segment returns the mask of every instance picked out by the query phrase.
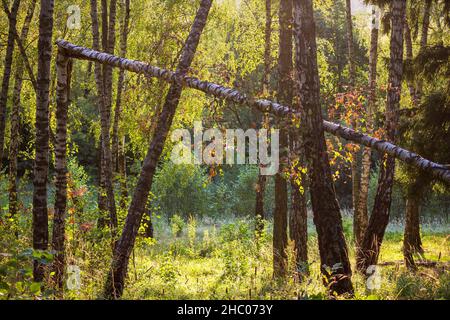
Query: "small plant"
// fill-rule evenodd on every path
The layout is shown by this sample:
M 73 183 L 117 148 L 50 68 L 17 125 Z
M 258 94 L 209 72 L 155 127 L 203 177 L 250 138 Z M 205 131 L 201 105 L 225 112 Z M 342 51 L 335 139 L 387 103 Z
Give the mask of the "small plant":
M 185 226 L 185 223 L 181 216 L 174 214 L 170 220 L 171 231 L 173 236 L 178 238 L 179 237 L 182 235 L 183 230 Z
M 196 233 L 197 225 L 196 219 L 191 215 L 189 218 L 187 227 L 188 231 L 188 237 L 190 246 L 193 251 L 195 248 Z

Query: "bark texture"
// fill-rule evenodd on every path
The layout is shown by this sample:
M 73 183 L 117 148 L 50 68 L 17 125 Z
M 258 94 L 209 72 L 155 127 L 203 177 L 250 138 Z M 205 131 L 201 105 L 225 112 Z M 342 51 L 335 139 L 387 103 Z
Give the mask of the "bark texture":
M 35 127 L 36 131 L 33 188 L 33 248 L 36 250 L 46 250 L 48 247 L 48 224 L 47 195 L 49 139 L 49 97 L 50 75 L 50 68 L 52 48 L 53 14 L 54 4 L 53 0 L 41 0 L 41 4 L 39 20 L 38 63 L 37 89 L 36 100 L 36 122 Z M 44 265 L 35 259 L 33 271 L 34 281 L 39 282 L 43 280 L 44 274 Z
M 20 125 L 21 103 L 21 93 L 23 81 L 24 66 L 23 57 L 17 57 L 17 64 L 14 76 L 14 84 L 12 102 L 10 137 L 9 160 L 9 185 L 8 189 L 9 193 L 9 213 L 11 217 L 17 214 L 18 208 L 17 172 L 18 157 L 20 141 Z M 37 0 L 33 0 L 29 5 L 27 13 L 22 28 L 20 37 L 22 42 L 25 42 L 27 38 L 30 24 L 34 13 Z
M 56 41 L 57 45 L 66 49 L 72 58 L 94 61 L 111 65 L 115 67 L 122 68 L 132 72 L 144 74 L 149 77 L 155 77 L 171 83 L 176 83 L 182 86 L 196 89 L 219 98 L 234 102 L 235 104 L 247 105 L 262 112 L 269 112 L 277 116 L 297 115 L 299 114 L 289 107 L 264 99 L 257 99 L 246 95 L 234 89 L 225 87 L 214 83 L 200 80 L 198 78 L 179 75 L 175 72 L 163 69 L 138 61 L 118 57 L 80 46 L 76 45 L 61 39 Z M 323 120 L 323 129 L 327 132 L 331 134 L 356 143 L 369 147 L 378 151 L 389 155 L 431 174 L 437 179 L 450 184 L 450 170 L 447 166 L 433 162 L 424 158 L 417 154 L 397 146 L 388 141 L 379 139 L 363 134 L 352 129 L 329 121 Z
M 157 121 L 157 125 L 145 159 L 143 163 L 142 169 L 133 197 L 125 223 L 122 234 L 114 250 L 112 263 L 103 295 L 107 298 L 119 298 L 123 292 L 126 273 L 130 255 L 131 254 L 145 208 L 146 202 L 152 182 L 155 171 L 179 101 L 181 95 L 182 87 L 179 83 L 175 83 L 170 88 L 160 116 Z M 187 39 L 177 67 L 177 73 L 181 75 L 186 74 L 191 64 L 193 59 L 212 4 L 212 0 L 202 0 L 189 35 Z
M 299 82 L 296 87 L 302 109 L 302 116 L 301 120 L 304 127 L 303 141 L 305 146 L 306 156 L 308 161 L 310 180 L 310 191 L 315 224 L 317 229 L 321 266 L 321 271 L 324 276 L 324 283 L 332 293 L 353 295 L 353 288 L 351 280 L 351 269 L 342 224 L 339 205 L 336 198 L 330 169 L 324 134 L 323 122 L 320 103 L 320 87 L 317 60 L 316 32 L 313 11 L 313 5 L 311 0 L 294 0 L 296 58 L 295 56 L 297 74 L 295 81 Z
M 379 253 L 383 238 L 389 219 L 389 214 L 391 202 L 392 188 L 394 180 L 395 162 L 395 158 L 389 155 L 384 155 L 380 167 L 380 172 L 377 190 L 375 198 L 374 205 L 367 229 L 364 236 L 361 248 L 357 253 L 357 267 L 359 271 L 365 272 L 369 266 L 377 264 Z M 393 0 L 391 6 L 392 24 L 391 31 L 390 50 L 389 79 L 386 108 L 386 135 L 388 140 L 395 143 L 397 137 L 398 115 L 400 99 L 403 70 L 403 35 L 406 4 L 406 0 Z
M 55 198 L 52 241 L 52 249 L 56 252 L 53 263 L 53 270 L 55 273 L 55 282 L 58 288 L 62 288 L 65 268 L 65 222 L 67 206 L 67 175 L 68 175 L 66 154 L 67 134 L 67 120 L 69 99 L 71 68 L 71 62 L 68 57 L 64 55 L 63 50 L 59 49 L 56 61 L 57 82 L 56 95 L 56 134 L 55 157 L 55 170 L 56 174 L 55 191 Z
M 11 74 L 11 67 L 13 62 L 14 44 L 15 44 L 14 37 L 14 31 L 16 30 L 17 16 L 20 4 L 20 0 L 14 0 L 11 7 L 8 31 L 8 35 L 5 55 L 2 82 L 0 94 L 0 169 L 2 165 L 4 146 L 5 133 L 7 110 L 7 102 L 8 98 L 9 86 Z

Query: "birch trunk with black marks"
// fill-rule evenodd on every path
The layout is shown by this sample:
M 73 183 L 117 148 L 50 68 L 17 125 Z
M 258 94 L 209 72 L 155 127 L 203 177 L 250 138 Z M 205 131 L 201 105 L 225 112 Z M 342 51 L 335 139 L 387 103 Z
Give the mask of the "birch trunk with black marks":
M 57 83 L 56 94 L 56 134 L 55 157 L 55 170 L 56 174 L 55 191 L 55 198 L 52 241 L 52 249 L 56 252 L 53 263 L 53 270 L 55 273 L 55 283 L 61 290 L 63 284 L 65 265 L 65 222 L 67 206 L 67 176 L 68 172 L 67 167 L 66 151 L 67 137 L 67 121 L 69 100 L 71 71 L 71 60 L 64 54 L 64 50 L 59 49 L 56 60 Z
M 154 77 L 173 84 L 177 84 L 183 87 L 192 88 L 213 96 L 241 105 L 245 105 L 260 111 L 261 112 L 268 112 L 278 117 L 285 116 L 299 116 L 299 113 L 294 111 L 291 107 L 282 105 L 272 101 L 264 99 L 256 99 L 240 92 L 238 90 L 226 87 L 210 82 L 201 80 L 197 78 L 181 75 L 175 72 L 153 66 L 139 61 L 118 57 L 73 44 L 61 39 L 56 41 L 57 45 L 66 49 L 68 54 L 73 58 L 87 60 L 107 64 L 149 77 Z M 324 131 L 341 138 L 360 144 L 391 156 L 419 169 L 428 173 L 435 178 L 450 185 L 450 170 L 447 166 L 428 160 L 413 152 L 407 150 L 395 145 L 391 142 L 372 137 L 349 128 L 329 121 L 323 120 L 322 124 Z
M 142 167 L 141 173 L 137 184 L 121 236 L 116 244 L 113 255 L 113 260 L 104 291 L 104 297 L 112 299 L 118 298 L 122 295 L 124 288 L 124 284 L 129 260 L 143 215 L 145 211 L 146 200 L 149 193 L 156 168 L 175 113 L 178 105 L 182 90 L 182 86 L 176 83 L 172 85 L 166 97 L 166 100 L 156 126 L 155 131 Z M 212 0 L 202 0 L 191 30 L 186 42 L 177 67 L 177 73 L 184 76 L 188 71 L 193 59 L 212 4 Z
M 288 154 L 288 142 L 287 127 L 289 119 L 283 118 L 278 119 L 278 124 L 280 132 L 279 150 L 280 162 L 279 172 L 275 176 L 275 202 L 273 234 L 273 262 L 274 274 L 276 277 L 285 276 L 287 271 L 288 259 L 286 250 L 288 238 L 287 234 L 288 216 L 288 205 L 287 182 L 283 174 L 285 168 L 286 170 Z M 279 11 L 279 23 L 280 27 L 279 36 L 279 45 L 278 68 L 279 77 L 278 88 L 278 102 L 284 104 L 290 105 L 292 102 L 292 30 L 292 0 L 281 0 Z
M 53 0 L 41 0 L 39 23 L 38 58 L 37 92 L 36 95 L 36 121 L 35 128 L 36 132 L 35 147 L 35 154 L 33 188 L 33 248 L 36 250 L 46 250 L 48 247 L 48 221 L 47 198 L 48 167 L 49 161 L 48 157 L 49 149 L 49 100 L 50 70 L 52 47 L 53 15 L 54 4 Z M 37 260 L 34 260 L 33 275 L 36 282 L 42 281 L 44 276 L 44 265 Z
M 21 104 L 21 93 L 22 89 L 24 68 L 23 57 L 19 56 L 17 59 L 17 63 L 14 78 L 14 83 L 12 103 L 10 137 L 9 160 L 9 185 L 8 189 L 9 195 L 9 213 L 12 218 L 17 213 L 18 209 L 17 171 L 18 157 L 20 141 L 20 137 L 19 132 L 20 132 Z M 32 0 L 29 6 L 22 28 L 20 37 L 22 42 L 25 42 L 27 38 L 30 24 L 34 13 L 37 0 Z
M 9 90 L 9 86 L 11 73 L 11 67 L 13 62 L 14 44 L 15 44 L 14 37 L 14 31 L 16 30 L 17 16 L 20 4 L 20 0 L 14 0 L 10 11 L 11 15 L 9 20 L 8 35 L 5 56 L 3 68 L 3 75 L 1 88 L 0 95 L 0 170 L 2 166 L 4 148 L 5 132 L 7 113 L 7 103 Z
M 320 256 L 321 272 L 324 276 L 324 283 L 332 293 L 353 295 L 353 286 L 351 280 L 351 268 L 348 256 L 348 251 L 343 231 L 342 220 L 334 189 L 324 135 L 324 130 L 320 102 L 320 87 L 317 60 L 316 32 L 313 11 L 313 4 L 311 0 L 294 0 L 296 58 L 296 77 L 299 102 L 302 108 L 301 117 L 301 122 L 304 127 L 303 140 L 309 168 L 311 201 L 318 238 Z
M 376 104 L 376 89 L 377 71 L 378 49 L 379 19 L 379 10 L 376 6 L 372 6 L 371 27 L 369 62 L 369 94 L 366 121 L 367 131 L 370 135 L 373 131 L 373 116 L 375 112 Z M 366 146 L 363 150 L 361 164 L 361 178 L 358 204 L 358 228 L 354 228 L 354 232 L 356 251 L 358 251 L 364 235 L 364 233 L 368 223 L 368 199 L 370 179 L 372 149 Z
M 389 215 L 395 168 L 395 158 L 388 155 L 384 155 L 380 164 L 380 171 L 377 190 L 374 202 L 372 213 L 362 243 L 361 248 L 357 253 L 357 267 L 359 271 L 365 272 L 369 266 L 377 263 L 382 242 L 387 225 L 389 221 Z M 406 0 L 393 0 L 391 6 L 392 23 L 391 32 L 390 49 L 389 78 L 386 108 L 386 138 L 394 143 L 397 139 L 398 114 L 399 108 L 403 70 L 403 35 L 406 6 Z

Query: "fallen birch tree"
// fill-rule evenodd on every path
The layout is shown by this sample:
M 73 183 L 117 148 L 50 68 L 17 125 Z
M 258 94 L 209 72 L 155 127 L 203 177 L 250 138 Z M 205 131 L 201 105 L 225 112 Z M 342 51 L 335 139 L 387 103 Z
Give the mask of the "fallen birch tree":
M 290 107 L 284 106 L 266 99 L 255 99 L 240 92 L 234 89 L 225 87 L 211 82 L 203 81 L 198 78 L 180 75 L 175 72 L 153 66 L 140 61 L 132 60 L 97 51 L 84 47 L 73 44 L 65 40 L 60 39 L 55 42 L 59 48 L 63 49 L 64 54 L 72 58 L 97 62 L 105 64 L 132 72 L 143 74 L 149 77 L 155 77 L 173 84 L 178 84 L 182 86 L 199 90 L 207 94 L 239 104 L 247 105 L 256 109 L 262 112 L 269 112 L 277 116 L 295 115 L 295 113 Z M 415 153 L 402 148 L 384 140 L 379 139 L 363 134 L 344 126 L 324 120 L 323 123 L 324 130 L 329 133 L 342 138 L 371 148 L 396 158 L 431 174 L 437 179 L 445 182 L 450 186 L 450 169 L 448 166 L 436 163 L 426 159 Z

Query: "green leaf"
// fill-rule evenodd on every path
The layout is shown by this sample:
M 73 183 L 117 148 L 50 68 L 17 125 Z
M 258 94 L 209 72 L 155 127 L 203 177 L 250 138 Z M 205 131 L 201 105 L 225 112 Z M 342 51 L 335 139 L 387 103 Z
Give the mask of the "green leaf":
M 41 288 L 41 284 L 38 282 L 33 282 L 30 286 L 30 290 L 33 294 L 37 294 L 39 293 Z

